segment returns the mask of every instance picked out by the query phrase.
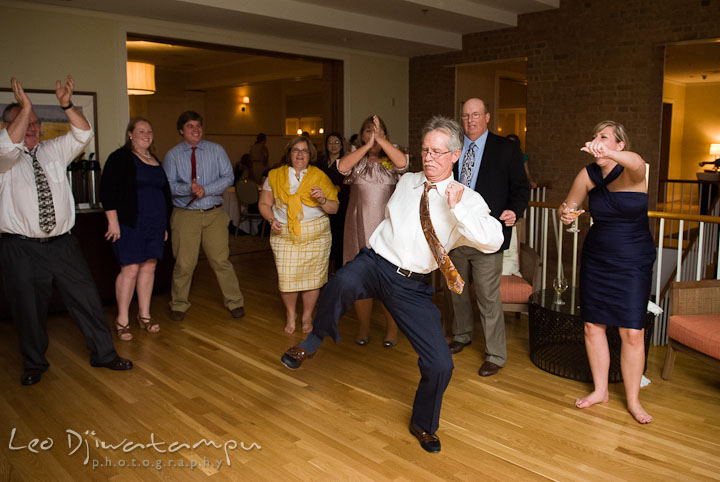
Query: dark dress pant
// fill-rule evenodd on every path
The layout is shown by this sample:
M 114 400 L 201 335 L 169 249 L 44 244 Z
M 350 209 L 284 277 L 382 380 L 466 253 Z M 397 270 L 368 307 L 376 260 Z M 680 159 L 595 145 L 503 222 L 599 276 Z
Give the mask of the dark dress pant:
M 425 282 L 405 277 L 395 272 L 398 268 L 368 248 L 362 248 L 356 257 L 335 273 L 323 289 L 318 302 L 312 333 L 321 338 L 332 337 L 337 344 L 341 338 L 338 331 L 338 321 L 358 299 L 373 298 L 381 300 L 419 356 L 418 364 L 421 376 L 413 406 L 412 420 L 419 429 L 434 433 L 438 427 L 443 394 L 450 380 L 454 366 L 441 323 L 440 310 L 431 302 L 435 290 Z
M 69 233 L 52 241 L 45 243 L 3 236 L 0 240 L 0 262 L 5 294 L 10 305 L 19 338 L 24 368 L 46 370 L 49 365 L 45 355 L 48 346 L 47 323 L 47 309 L 54 285 L 59 290 L 70 314 L 84 334 L 92 362 L 103 363 L 111 361 L 117 356 L 96 286 L 76 238 Z

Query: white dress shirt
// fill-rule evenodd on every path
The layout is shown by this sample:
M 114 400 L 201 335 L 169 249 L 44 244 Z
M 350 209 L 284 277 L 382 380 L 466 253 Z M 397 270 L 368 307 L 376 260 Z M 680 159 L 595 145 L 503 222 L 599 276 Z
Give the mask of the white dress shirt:
M 0 130 L 0 207 L 0 233 L 11 233 L 37 238 L 57 236 L 69 232 L 75 222 L 75 203 L 67 177 L 66 170 L 69 163 L 84 151 L 92 136 L 92 130 L 84 131 L 71 126 L 71 131 L 59 137 L 38 143 L 36 156 L 45 173 L 52 195 L 55 212 L 56 226 L 49 234 L 42 231 L 39 224 L 39 209 L 34 171 L 32 164 L 32 158 L 23 142 L 14 145 L 6 129 Z
M 301 222 L 308 222 L 326 215 L 325 211 L 319 205 L 311 207 L 302 203 L 303 215 Z M 290 165 L 288 170 L 289 182 L 289 191 L 291 195 L 296 193 L 304 177 L 307 172 L 307 168 L 300 171 L 299 179 L 297 178 L 295 169 Z M 272 210 L 274 218 L 281 224 L 287 224 L 287 205 L 282 205 L 278 206 L 276 202 L 273 202 Z M 269 178 L 266 178 L 263 186 L 263 190 L 272 192 L 269 182 Z
M 368 243 L 376 253 L 397 266 L 418 273 L 429 273 L 438 267 L 429 247 L 421 227 L 419 209 L 426 178 L 423 172 L 403 174 L 387 206 L 385 212 L 385 218 L 373 233 Z M 499 249 L 504 240 L 501 223 L 490 215 L 490 209 L 480 194 L 468 188 L 464 189 L 461 200 L 453 209 L 449 208 L 445 191 L 448 185 L 453 180 L 452 176 L 436 184 L 437 188 L 428 191 L 430 214 L 433 226 L 440 241 L 447 251 L 460 246 L 471 246 L 485 253 L 493 253 Z

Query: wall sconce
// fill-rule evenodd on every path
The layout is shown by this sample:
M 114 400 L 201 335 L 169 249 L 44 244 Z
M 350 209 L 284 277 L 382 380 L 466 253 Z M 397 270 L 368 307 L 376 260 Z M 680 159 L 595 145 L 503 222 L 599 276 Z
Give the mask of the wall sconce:
M 297 135 L 302 135 L 302 131 L 303 133 L 302 129 L 297 129 Z
M 248 105 L 250 101 L 250 100 L 249 96 L 243 96 L 241 100 L 242 100 L 242 103 L 240 107 L 240 111 L 244 113 L 247 111 Z
M 127 62 L 127 89 L 128 95 L 151 95 L 156 92 L 155 79 L 155 67 L 153 64 L 138 62 Z

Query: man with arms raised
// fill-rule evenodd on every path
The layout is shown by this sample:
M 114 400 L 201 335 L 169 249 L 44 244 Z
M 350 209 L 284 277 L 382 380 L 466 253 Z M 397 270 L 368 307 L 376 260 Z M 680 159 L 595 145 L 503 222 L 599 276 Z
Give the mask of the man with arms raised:
M 17 80 L 12 78 L 11 83 L 16 102 L 3 110 L 0 134 L 0 247 L 0 263 L 4 288 L 18 332 L 24 368 L 20 383 L 27 385 L 38 383 L 49 365 L 45 355 L 48 345 L 46 323 L 47 307 L 55 285 L 62 295 L 68 310 L 84 334 L 90 353 L 91 366 L 127 371 L 133 366 L 130 361 L 120 357 L 115 351 L 98 292 L 77 241 L 69 232 L 76 222 L 74 201 L 66 175 L 67 165 L 83 152 L 92 136 L 91 127 L 82 113 L 72 105 L 73 81 L 69 75 L 65 84 L 56 81 L 56 96 L 71 125 L 71 131 L 54 139 L 40 142 L 40 123 L 30 100 Z
M 297 369 L 304 360 L 313 356 L 325 337 L 329 336 L 339 343 L 338 320 L 357 299 L 378 298 L 382 301 L 418 354 L 421 377 L 415 398 L 409 429 L 427 452 L 436 453 L 440 451 L 440 442 L 435 432 L 438 427 L 443 394 L 450 380 L 453 368 L 452 358 L 445 340 L 439 311 L 432 302 L 434 291 L 430 284 L 430 273 L 439 266 L 451 289 L 462 291 L 464 285 L 446 254 L 451 248 L 466 244 L 486 252 L 495 252 L 503 242 L 501 224 L 490 216 L 488 207 L 480 195 L 453 180 L 452 167 L 460 155 L 462 144 L 462 130 L 454 120 L 434 116 L 424 127 L 422 149 L 423 172 L 404 174 L 387 205 L 385 217 L 369 239 L 370 248 L 362 248 L 359 254 L 332 277 L 321 293 L 312 331 L 302 343 L 289 349 L 280 360 L 290 369 Z

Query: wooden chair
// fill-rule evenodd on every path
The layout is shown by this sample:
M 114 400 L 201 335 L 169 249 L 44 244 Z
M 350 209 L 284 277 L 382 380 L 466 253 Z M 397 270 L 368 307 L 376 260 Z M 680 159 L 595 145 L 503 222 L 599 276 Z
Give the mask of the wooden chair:
M 677 350 L 698 358 L 720 370 L 720 280 L 703 280 L 697 281 L 674 282 L 671 295 L 671 311 L 668 324 L 668 335 L 669 339 L 664 367 L 661 375 L 663 379 L 670 379 L 672 372 Z

